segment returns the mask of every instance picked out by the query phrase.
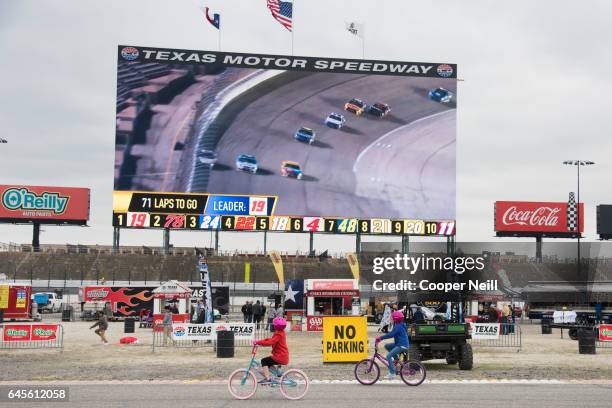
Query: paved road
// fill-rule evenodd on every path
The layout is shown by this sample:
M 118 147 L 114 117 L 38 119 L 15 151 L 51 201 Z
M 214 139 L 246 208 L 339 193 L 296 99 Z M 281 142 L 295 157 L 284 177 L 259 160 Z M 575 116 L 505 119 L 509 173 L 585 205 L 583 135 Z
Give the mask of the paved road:
M 212 193 L 255 194 L 271 194 L 280 196 L 275 213 L 286 215 L 313 215 L 366 217 L 375 215 L 392 218 L 455 218 L 455 105 L 443 105 L 427 99 L 428 90 L 441 85 L 455 91 L 454 81 L 442 79 L 316 73 L 293 81 L 261 96 L 238 114 L 221 138 L 217 148 L 219 160 L 209 179 L 208 191 Z M 343 111 L 344 103 L 353 97 L 359 97 L 368 103 L 383 102 L 391 106 L 392 114 L 382 120 L 365 114 L 361 118 Z M 256 154 L 261 168 L 257 175 L 235 172 L 234 158 L 241 153 Z M 298 161 L 306 175 L 302 181 L 280 177 L 280 163 L 284 160 Z M 317 141 L 311 146 L 295 141 L 292 134 L 301 126 L 312 127 L 317 133 Z M 327 128 L 323 122 L 330 112 L 343 113 L 347 119 L 347 125 L 341 130 Z M 355 166 L 359 163 L 376 163 L 388 170 L 373 175 L 369 165 Z M 395 153 L 382 157 L 377 153 L 381 149 Z M 446 115 L 437 115 L 445 111 L 451 111 Z M 415 125 L 426 118 L 422 125 Z M 438 203 L 432 206 L 432 199 Z
M 528 407 L 546 408 L 577 407 L 610 407 L 611 385 L 566 384 L 560 385 L 476 384 L 424 384 L 415 388 L 410 388 L 400 384 L 381 384 L 369 387 L 343 384 L 312 385 L 305 399 L 298 401 L 285 401 L 277 390 L 258 391 L 252 400 L 244 401 L 236 401 L 230 396 L 225 385 L 191 384 L 144 385 L 126 384 L 86 385 L 69 385 L 70 403 L 47 404 L 54 407 L 75 407 L 90 406 L 144 408 L 167 407 L 259 407 L 263 406 L 328 408 L 333 407 L 370 408 L 379 406 L 455 408 Z M 19 406 L 23 404 L 10 404 L 10 406 Z

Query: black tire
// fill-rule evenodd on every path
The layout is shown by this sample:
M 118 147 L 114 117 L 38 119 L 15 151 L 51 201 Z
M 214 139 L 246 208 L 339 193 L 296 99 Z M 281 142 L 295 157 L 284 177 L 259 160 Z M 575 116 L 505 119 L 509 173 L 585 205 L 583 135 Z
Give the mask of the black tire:
M 465 343 L 461 345 L 459 349 L 460 353 L 460 357 L 458 362 L 458 366 L 460 370 L 471 370 L 473 367 L 473 355 L 472 348 L 470 344 Z
M 576 329 L 570 329 L 568 334 L 571 340 L 578 340 L 578 330 Z
M 446 357 L 446 361 L 448 365 L 452 365 L 457 364 L 458 360 L 457 356 L 455 355 L 450 355 Z
M 420 350 L 417 344 L 410 344 L 408 350 L 408 358 L 409 360 L 413 360 L 420 361 L 421 359 Z
M 374 318 L 376 324 L 380 324 L 380 323 L 382 320 L 383 314 L 381 313 L 377 313 Z

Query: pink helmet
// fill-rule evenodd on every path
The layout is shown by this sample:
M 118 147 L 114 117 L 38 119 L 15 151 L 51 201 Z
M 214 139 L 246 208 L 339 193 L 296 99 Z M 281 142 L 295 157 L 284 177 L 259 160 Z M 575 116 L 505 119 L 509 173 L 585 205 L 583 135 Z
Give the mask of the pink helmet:
M 286 320 L 284 318 L 280 317 L 277 317 L 273 319 L 272 324 L 275 330 L 284 330 L 287 324 Z
M 398 323 L 404 320 L 404 315 L 401 311 L 395 310 L 397 311 L 393 311 L 391 315 L 392 319 L 395 323 Z

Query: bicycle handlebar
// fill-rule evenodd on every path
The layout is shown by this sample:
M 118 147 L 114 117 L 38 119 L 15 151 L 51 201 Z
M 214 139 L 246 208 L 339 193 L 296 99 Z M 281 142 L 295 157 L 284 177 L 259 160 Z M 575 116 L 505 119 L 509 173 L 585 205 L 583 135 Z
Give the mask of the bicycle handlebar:
M 252 351 L 252 355 L 255 356 L 257 351 L 258 346 L 257 344 L 253 344 Z

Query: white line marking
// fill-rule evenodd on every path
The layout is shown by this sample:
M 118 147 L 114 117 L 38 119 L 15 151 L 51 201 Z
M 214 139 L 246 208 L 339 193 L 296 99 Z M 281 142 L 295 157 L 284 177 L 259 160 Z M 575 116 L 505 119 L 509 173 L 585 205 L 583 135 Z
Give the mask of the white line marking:
M 353 167 L 353 172 L 356 173 L 358 164 L 362 158 L 372 147 L 381 145 L 381 141 L 391 135 L 402 130 L 422 121 L 444 114 L 455 111 L 453 109 L 449 109 L 417 119 L 407 124 L 394 129 L 387 133 L 383 135 L 369 145 L 363 150 L 361 151 L 356 160 Z
M 58 380 L 56 381 L 0 381 L 0 386 L 15 385 L 27 386 L 28 385 L 110 385 L 114 384 L 127 385 L 188 385 L 192 384 L 211 385 L 227 385 L 227 380 L 97 380 L 71 381 Z M 425 384 L 460 384 L 489 385 L 521 384 L 552 385 L 590 384 L 599 385 L 612 385 L 612 379 L 576 380 L 542 379 L 467 379 L 463 380 L 455 379 L 435 379 L 433 380 L 425 380 Z M 316 379 L 310 381 L 310 384 L 319 385 L 344 384 L 348 385 L 353 384 L 359 384 L 355 379 L 345 380 Z M 378 380 L 384 384 L 402 384 L 403 382 L 399 380 Z

